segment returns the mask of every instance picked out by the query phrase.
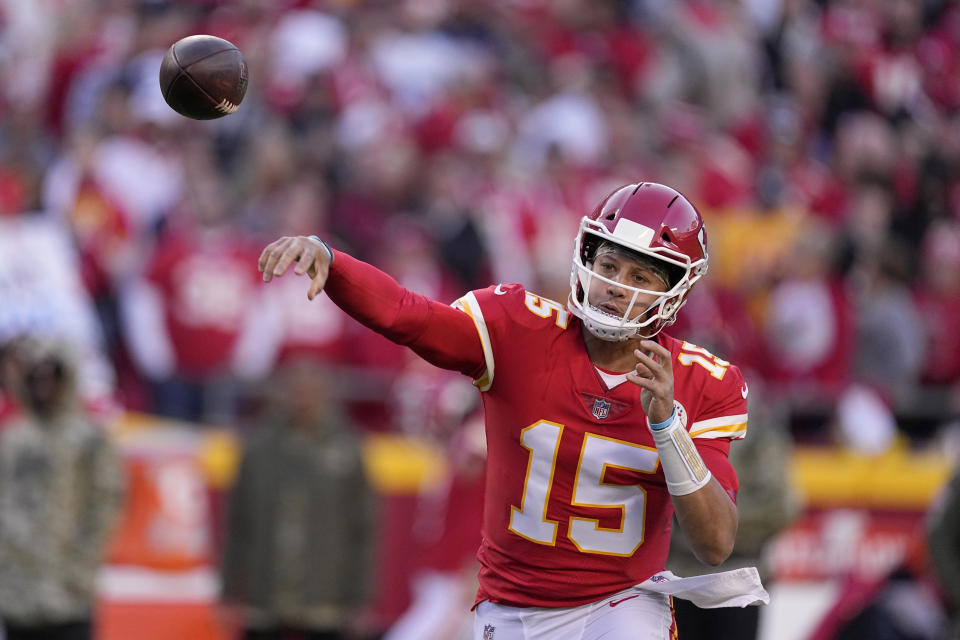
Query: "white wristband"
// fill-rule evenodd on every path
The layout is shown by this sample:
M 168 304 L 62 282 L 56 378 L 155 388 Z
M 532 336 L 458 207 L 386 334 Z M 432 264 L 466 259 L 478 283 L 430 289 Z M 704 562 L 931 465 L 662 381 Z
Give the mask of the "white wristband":
M 677 496 L 690 494 L 706 485 L 712 476 L 695 447 L 686 429 L 686 413 L 681 404 L 675 402 L 675 415 L 671 424 L 663 429 L 651 430 L 657 448 L 669 493 Z

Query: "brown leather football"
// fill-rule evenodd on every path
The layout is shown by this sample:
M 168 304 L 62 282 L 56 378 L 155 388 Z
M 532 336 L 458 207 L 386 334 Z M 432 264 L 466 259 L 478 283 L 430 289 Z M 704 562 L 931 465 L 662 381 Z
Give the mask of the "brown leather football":
M 193 119 L 206 120 L 218 118 L 236 111 L 244 97 L 248 80 L 247 65 L 239 49 L 227 40 L 209 35 L 191 35 L 176 42 L 167 50 L 160 68 L 159 79 L 163 96 L 168 105 L 180 114 Z

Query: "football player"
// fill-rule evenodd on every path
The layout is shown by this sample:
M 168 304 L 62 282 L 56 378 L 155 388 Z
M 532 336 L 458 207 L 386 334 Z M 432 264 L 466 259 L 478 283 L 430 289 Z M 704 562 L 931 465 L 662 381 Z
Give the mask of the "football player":
M 323 290 L 345 313 L 438 366 L 468 374 L 482 394 L 488 452 L 479 580 L 474 631 L 475 640 L 623 640 L 640 637 L 668 639 L 675 633 L 669 596 L 686 597 L 700 606 L 743 606 L 768 600 L 753 570 L 681 579 L 664 570 L 674 513 L 694 554 L 706 564 L 719 565 L 731 553 L 737 528 L 736 475 L 728 460 L 730 442 L 746 434 L 748 389 L 738 368 L 704 349 L 663 333 L 707 268 L 707 239 L 701 214 L 682 194 L 662 184 L 642 183 L 618 187 L 581 221 L 573 255 L 569 295 L 566 305 L 536 295 L 519 284 L 501 284 L 465 294 L 452 307 L 412 293 L 375 268 L 333 248 L 316 236 L 283 237 L 266 246 L 258 264 L 266 282 L 290 270 L 310 278 L 309 299 Z

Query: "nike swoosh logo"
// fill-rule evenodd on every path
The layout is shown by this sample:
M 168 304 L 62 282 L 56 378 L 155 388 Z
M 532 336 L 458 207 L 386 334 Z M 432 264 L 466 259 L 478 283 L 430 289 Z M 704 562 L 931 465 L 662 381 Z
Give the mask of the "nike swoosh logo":
M 502 284 L 498 284 L 494 290 L 494 294 L 499 295 L 504 295 L 508 292 L 502 290 Z
M 613 607 L 616 606 L 621 603 L 628 600 L 639 597 L 639 594 L 631 596 L 627 597 L 626 597 L 619 600 L 609 602 L 609 606 Z
M 745 382 L 741 390 L 741 394 L 744 400 L 745 399 L 746 399 L 748 395 L 748 388 L 746 384 Z

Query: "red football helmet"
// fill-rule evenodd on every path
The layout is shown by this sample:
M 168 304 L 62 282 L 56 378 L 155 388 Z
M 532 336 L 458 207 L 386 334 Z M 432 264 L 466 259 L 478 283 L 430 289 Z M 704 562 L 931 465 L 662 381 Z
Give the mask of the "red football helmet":
M 675 321 L 678 310 L 682 307 L 693 284 L 706 273 L 708 260 L 706 233 L 702 217 L 694 206 L 678 191 L 660 184 L 645 182 L 620 187 L 607 196 L 590 216 L 582 218 L 574 250 L 568 310 L 583 321 L 587 329 L 594 335 L 605 340 L 620 341 L 636 337 L 651 338 Z M 609 280 L 594 272 L 592 266 L 598 246 L 605 241 L 660 262 L 671 275 L 667 292 L 645 290 Z M 594 278 L 613 284 L 626 290 L 633 297 L 621 318 L 588 304 L 586 295 Z M 631 310 L 639 295 L 651 293 L 659 296 L 650 306 L 631 318 Z

